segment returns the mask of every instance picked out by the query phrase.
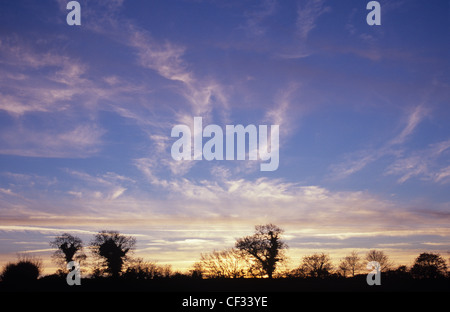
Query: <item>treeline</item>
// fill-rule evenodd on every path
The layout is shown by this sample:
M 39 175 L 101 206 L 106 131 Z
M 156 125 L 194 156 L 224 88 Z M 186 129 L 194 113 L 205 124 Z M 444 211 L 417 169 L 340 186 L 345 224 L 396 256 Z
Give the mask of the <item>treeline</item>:
M 371 250 L 361 257 L 355 250 L 343 258 L 335 265 L 327 253 L 317 253 L 303 257 L 298 265 L 293 269 L 288 267 L 286 253 L 287 245 L 282 238 L 283 230 L 272 224 L 256 225 L 254 234 L 237 239 L 234 248 L 201 254 L 199 259 L 188 272 L 174 272 L 170 265 L 158 265 L 132 256 L 136 246 L 136 238 L 114 231 L 99 231 L 86 247 L 80 238 L 67 233 L 57 236 L 50 242 L 50 246 L 55 249 L 52 258 L 59 268 L 54 276 L 65 277 L 74 269 L 73 261 L 79 264 L 83 274 L 91 279 L 138 280 L 149 280 L 175 278 L 204 279 L 233 279 L 256 278 L 279 279 L 315 279 L 346 278 L 369 273 L 368 262 L 378 262 L 380 272 L 399 278 L 426 279 L 444 279 L 450 277 L 445 259 L 438 254 L 424 252 L 419 255 L 411 267 L 399 266 L 395 268 L 393 263 L 383 251 Z M 27 283 L 37 279 L 42 271 L 42 260 L 22 256 L 16 263 L 9 263 L 2 269 L 0 277 L 3 283 Z M 87 248 L 90 252 L 90 258 L 85 254 Z

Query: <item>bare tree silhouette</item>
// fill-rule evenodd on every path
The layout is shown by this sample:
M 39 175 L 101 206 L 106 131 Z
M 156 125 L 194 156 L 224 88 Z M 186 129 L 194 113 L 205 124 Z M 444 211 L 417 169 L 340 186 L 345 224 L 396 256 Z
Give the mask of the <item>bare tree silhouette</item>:
M 286 243 L 281 240 L 281 236 L 284 231 L 275 225 L 271 224 L 264 225 L 255 226 L 255 234 L 238 239 L 235 244 L 236 248 L 244 252 L 255 259 L 259 264 L 269 279 L 271 279 L 276 268 L 278 262 L 283 261 L 285 257 L 283 250 L 287 248 Z
M 95 235 L 93 240 L 90 245 L 93 253 L 101 258 L 103 258 L 106 265 L 106 271 L 113 277 L 118 277 L 122 271 L 125 261 L 129 260 L 128 254 L 135 248 L 136 241 L 135 237 L 123 235 L 116 231 L 101 231 Z
M 389 258 L 383 251 L 374 250 L 370 250 L 366 255 L 365 259 L 369 262 L 375 261 L 379 263 L 380 264 L 380 268 L 382 272 L 387 271 L 391 269 L 393 265 L 392 261 Z
M 347 272 L 349 272 L 354 276 L 359 270 L 363 268 L 363 263 L 360 261 L 362 260 L 358 255 L 357 251 L 352 251 L 350 255 L 345 256 L 341 261 L 339 265 L 339 270 L 344 273 L 343 274 L 345 278 Z
M 198 265 L 197 269 L 201 269 L 203 275 L 207 277 L 218 278 L 238 278 L 245 277 L 251 270 L 250 268 L 251 264 L 245 256 L 242 251 L 232 248 L 227 250 L 219 251 L 214 251 L 210 253 L 202 253 L 200 261 Z
M 329 276 L 331 271 L 333 267 L 331 262 L 331 258 L 327 254 L 323 253 L 317 253 L 310 256 L 303 257 L 302 263 L 300 267 L 300 270 L 310 277 L 323 278 Z
M 173 274 L 172 270 L 171 265 L 158 265 L 157 263 L 149 261 L 145 261 L 141 258 L 134 258 L 136 259 L 131 259 L 129 264 L 122 276 L 128 279 L 142 280 L 146 280 L 164 278 L 170 278 Z

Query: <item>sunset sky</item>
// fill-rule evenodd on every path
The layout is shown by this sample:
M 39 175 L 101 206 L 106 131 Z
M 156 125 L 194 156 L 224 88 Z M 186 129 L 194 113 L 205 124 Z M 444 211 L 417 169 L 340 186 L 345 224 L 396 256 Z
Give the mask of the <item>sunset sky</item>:
M 273 223 L 284 229 L 292 267 L 299 265 L 301 257 L 316 252 L 328 252 L 336 262 L 354 249 L 363 254 L 370 249 L 381 249 L 398 263 L 409 265 L 421 251 L 439 252 L 448 260 L 450 249 L 450 8 L 447 0 L 381 0 L 381 25 L 369 26 L 366 21 L 368 1 L 282 0 L 181 0 L 175 1 L 113 0 L 81 1 L 81 26 L 69 26 L 66 21 L 68 0 L 0 1 L 0 267 L 25 252 L 44 260 L 46 273 L 54 273 L 49 240 L 65 231 L 82 238 L 86 246 L 98 230 L 115 230 L 137 237 L 136 256 L 186 271 L 202 253 L 234 246 L 235 239 L 252 233 L 256 224 Z M 171 128 L 181 124 L 193 127 L 193 117 L 203 117 L 203 126 L 214 124 L 225 129 L 226 125 L 279 125 L 279 168 L 274 171 L 260 171 L 260 160 L 173 160 Z

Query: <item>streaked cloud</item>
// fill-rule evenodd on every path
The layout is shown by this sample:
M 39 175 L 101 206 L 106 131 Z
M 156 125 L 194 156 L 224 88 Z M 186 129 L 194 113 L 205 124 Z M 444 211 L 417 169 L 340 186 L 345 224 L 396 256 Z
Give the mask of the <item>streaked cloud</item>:
M 96 232 L 77 229 L 75 228 L 70 229 L 60 228 L 37 227 L 35 226 L 23 226 L 5 225 L 1 225 L 0 228 L 1 231 L 10 232 L 22 232 L 27 231 L 38 232 L 44 234 L 59 234 L 65 232 L 77 233 L 82 234 L 95 234 Z
M 172 80 L 177 80 L 189 84 L 192 80 L 191 74 L 187 70 L 184 65 L 182 59 L 185 50 L 184 48 L 167 42 L 163 43 L 157 43 L 141 30 L 132 30 L 132 35 L 129 39 L 128 44 L 133 47 L 138 51 L 138 56 L 140 65 L 157 71 L 162 77 Z
M 407 117 L 406 124 L 402 131 L 388 143 L 388 145 L 392 145 L 399 144 L 403 143 L 407 138 L 413 134 L 413 132 L 420 123 L 427 115 L 427 111 L 423 105 L 419 105 L 419 106 L 414 107 L 408 115 Z
M 0 50 L 3 55 L 4 70 L 8 73 L 22 73 L 21 83 L 17 84 L 16 78 L 12 75 L 3 76 L 3 87 L 0 91 L 0 109 L 9 114 L 13 119 L 13 126 L 4 128 L 0 137 L 2 141 L 2 147 L 0 153 L 5 154 L 35 157 L 87 157 L 100 152 L 102 145 L 102 136 L 107 132 L 91 117 L 97 113 L 99 101 L 106 100 L 116 101 L 120 96 L 130 92 L 139 92 L 136 87 L 129 88 L 126 84 L 119 87 L 107 87 L 89 78 L 89 67 L 80 61 L 52 50 L 45 52 L 38 52 L 39 43 L 34 47 L 29 43 L 25 44 L 22 40 L 12 36 L 3 41 Z M 38 129 L 30 127 L 26 120 L 29 115 L 35 113 L 46 113 L 40 116 L 43 126 Z M 43 71 L 42 75 L 37 76 L 32 74 L 36 70 Z M 53 120 L 51 129 L 44 120 Z M 61 121 L 69 119 L 70 123 Z
M 428 167 L 440 154 L 446 150 L 448 141 L 432 144 L 428 152 L 413 152 L 414 155 L 407 157 L 403 157 L 404 149 L 404 145 L 408 139 L 410 139 L 418 125 L 428 116 L 428 112 L 421 104 L 410 110 L 403 122 L 403 127 L 401 131 L 391 139 L 378 147 L 374 147 L 369 149 L 357 151 L 347 155 L 348 160 L 331 167 L 332 173 L 332 178 L 339 179 L 345 178 L 361 170 L 370 164 L 386 156 L 392 156 L 396 159 L 386 170 L 386 174 L 399 174 L 403 172 L 407 172 L 397 182 L 402 183 L 413 176 L 424 174 L 428 172 Z
M 276 0 L 266 0 L 258 2 L 258 6 L 256 6 L 251 10 L 247 10 L 245 13 L 246 19 L 246 23 L 243 27 L 248 35 L 257 37 L 262 36 L 266 33 L 267 29 L 265 25 L 264 26 L 264 21 L 275 13 L 278 4 Z
M 296 23 L 298 36 L 302 40 L 306 40 L 312 30 L 316 27 L 316 23 L 318 18 L 325 13 L 330 12 L 331 8 L 325 5 L 326 2 L 322 0 L 305 0 L 299 2 L 297 12 L 297 19 Z
M 102 143 L 101 139 L 105 131 L 94 125 L 81 125 L 65 132 L 43 131 L 36 132 L 34 129 L 28 129 L 23 127 L 13 130 L 7 130 L 0 134 L 0 139 L 2 143 L 0 150 L 0 154 L 5 154 L 32 157 L 51 157 L 49 158 L 73 157 L 82 158 L 91 156 L 95 154 L 101 149 Z
M 427 149 L 413 152 L 410 155 L 401 157 L 388 167 L 385 174 L 399 176 L 398 183 L 403 183 L 412 178 L 415 177 L 440 183 L 446 183 L 450 182 L 448 178 L 449 176 L 449 167 L 440 168 L 436 165 L 438 158 L 447 158 L 450 154 L 450 140 L 440 142 L 429 145 Z

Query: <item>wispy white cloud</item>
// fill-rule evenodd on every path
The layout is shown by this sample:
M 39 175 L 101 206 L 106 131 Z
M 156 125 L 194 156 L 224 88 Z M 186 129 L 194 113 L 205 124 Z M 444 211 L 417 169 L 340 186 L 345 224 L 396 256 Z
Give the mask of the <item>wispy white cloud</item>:
M 52 227 L 58 224 L 66 226 L 91 227 L 97 224 L 113 225 L 126 223 L 131 229 L 137 224 L 144 224 L 148 227 L 160 226 L 163 220 L 165 227 L 177 226 L 185 221 L 188 215 L 190 225 L 214 224 L 221 225 L 241 225 L 252 226 L 259 223 L 272 222 L 290 227 L 294 225 L 310 233 L 336 235 L 340 233 L 359 236 L 366 233 L 385 231 L 386 236 L 392 231 L 392 235 L 417 235 L 447 227 L 448 216 L 430 213 L 438 208 L 428 207 L 427 213 L 416 211 L 409 206 L 362 191 L 333 191 L 316 185 L 306 185 L 264 178 L 248 179 L 241 178 L 237 179 L 225 174 L 215 180 L 199 180 L 183 178 L 164 179 L 150 171 L 151 184 L 158 184 L 160 200 L 144 194 L 129 196 L 123 186 L 111 187 L 109 196 L 104 192 L 98 196 L 84 196 L 85 189 L 68 196 L 73 200 L 66 202 L 64 215 L 56 208 L 39 213 L 39 206 L 46 204 L 40 200 L 24 203 L 24 209 L 31 205 L 34 211 L 32 221 L 26 211 L 22 213 L 10 211 L 7 219 L 3 221 L 3 226 L 17 224 L 18 219 L 24 226 L 30 223 L 35 226 Z M 137 186 L 129 186 L 134 194 L 133 189 Z
M 227 117 L 226 112 L 228 108 L 227 96 L 223 86 L 212 77 L 205 78 L 199 77 L 192 68 L 191 64 L 184 59 L 187 47 L 173 42 L 169 40 L 158 40 L 148 31 L 136 25 L 133 21 L 120 16 L 113 10 L 106 10 L 107 13 L 103 12 L 97 20 L 94 26 L 89 27 L 90 30 L 105 36 L 125 46 L 132 48 L 136 54 L 136 61 L 142 68 L 152 70 L 162 77 L 173 83 L 165 86 L 170 88 L 183 97 L 191 106 L 180 105 L 182 106 L 170 105 L 171 109 L 179 115 L 188 114 L 196 116 L 202 116 L 206 118 L 211 114 L 214 108 L 221 117 Z M 139 116 L 125 107 L 119 106 L 116 111 L 124 116 L 139 119 Z
M 367 150 L 363 150 L 346 156 L 346 160 L 342 162 L 331 166 L 331 177 L 334 179 L 342 179 L 347 177 L 361 170 L 369 164 L 375 161 L 383 155 L 384 153 L 379 154 L 375 151 Z
M 402 148 L 407 139 L 411 137 L 418 126 L 429 114 L 429 111 L 421 105 L 411 108 L 402 122 L 402 129 L 394 137 L 378 147 L 374 147 L 357 151 L 346 156 L 346 160 L 340 163 L 331 166 L 331 175 L 333 179 L 340 179 L 345 178 L 361 170 L 370 164 L 388 155 L 397 157 L 401 154 Z M 391 173 L 397 170 L 392 168 L 387 171 Z M 415 162 L 411 157 L 407 162 Z M 416 168 L 416 170 L 421 170 L 423 169 Z M 417 166 L 420 163 L 416 163 Z
M 296 24 L 297 28 L 297 32 L 300 39 L 304 40 L 308 37 L 310 32 L 316 27 L 317 19 L 322 15 L 330 11 L 331 9 L 330 7 L 325 5 L 325 0 L 304 0 L 299 3 L 297 11 L 297 20 Z
M 77 233 L 86 234 L 95 234 L 96 232 L 91 231 L 87 230 L 83 230 L 74 228 L 72 229 L 54 228 L 46 227 L 32 226 L 10 225 L 0 225 L 0 229 L 1 231 L 10 232 L 14 232 L 21 231 L 19 232 L 28 231 L 35 231 L 44 234 L 59 234 L 65 232 Z
M 186 68 L 182 58 L 185 50 L 184 48 L 173 44 L 169 42 L 161 43 L 157 42 L 142 30 L 137 30 L 130 24 L 130 30 L 131 36 L 128 40 L 128 44 L 137 50 L 140 65 L 147 68 L 152 69 L 165 78 L 172 80 L 177 80 L 188 84 L 192 82 L 192 75 Z
M 401 222 L 404 228 L 409 228 L 408 224 L 441 222 L 428 213 L 426 217 L 407 206 L 401 207 L 395 202 L 375 196 L 367 192 L 357 191 L 332 191 L 323 187 L 311 185 L 305 186 L 277 179 L 258 178 L 254 179 L 237 178 L 232 175 L 229 168 L 221 167 L 211 171 L 214 179 L 190 179 L 176 176 L 168 179 L 160 177 L 159 173 L 150 161 L 142 159 L 137 164 L 146 174 L 150 183 L 159 187 L 168 198 L 167 203 L 173 211 L 179 211 L 173 216 L 175 220 L 177 214 L 183 215 L 188 214 L 194 219 L 198 216 L 202 216 L 203 220 L 209 219 L 217 221 L 222 220 L 237 221 L 236 217 L 243 222 L 262 222 L 269 221 L 284 224 L 295 224 L 309 228 L 322 227 L 325 219 L 329 227 L 334 225 L 353 233 L 363 233 L 368 230 L 383 228 L 387 230 L 397 222 Z
M 448 166 L 437 171 L 434 175 L 434 181 L 441 183 L 449 183 L 450 181 L 450 166 Z
M 93 175 L 85 172 L 67 169 L 63 170 L 74 178 L 82 181 L 82 184 L 74 182 L 71 190 L 65 193 L 84 200 L 89 199 L 95 199 L 116 200 L 126 192 L 129 188 L 134 186 L 136 182 L 135 180 L 125 176 L 123 176 L 113 172 L 108 172 L 104 174 Z
M 308 43 L 308 40 L 312 31 L 316 28 L 318 21 L 322 15 L 331 11 L 331 7 L 326 5 L 325 0 L 300 0 L 297 5 L 297 16 L 295 26 L 295 34 L 292 40 L 292 45 L 277 49 L 276 56 L 283 59 L 296 59 L 308 57 L 314 53 L 314 51 Z
M 184 59 L 187 47 L 167 40 L 158 40 L 148 31 L 141 28 L 132 21 L 120 16 L 113 11 L 101 15 L 94 26 L 89 26 L 90 30 L 109 38 L 131 49 L 136 57 L 136 62 L 144 72 L 150 70 L 167 80 L 160 83 L 159 89 L 169 89 L 182 99 L 166 105 L 164 109 L 170 112 L 170 116 L 160 116 L 156 117 L 152 105 L 146 101 L 138 102 L 130 106 L 115 102 L 110 108 L 122 117 L 133 119 L 147 135 L 151 145 L 149 151 L 154 159 L 159 159 L 158 165 L 173 174 L 180 175 L 187 173 L 194 164 L 189 162 L 180 163 L 166 158 L 170 155 L 169 140 L 171 127 L 178 123 L 190 125 L 194 116 L 199 116 L 212 123 L 213 116 L 227 121 L 229 108 L 228 99 L 228 89 L 212 77 L 200 77 L 193 71 L 191 65 Z M 149 158 L 145 160 L 141 159 L 135 163 L 149 178 L 156 167 Z M 105 82 L 109 85 L 114 87 L 118 85 L 118 76 L 105 76 Z
M 104 76 L 100 79 L 94 78 L 89 66 L 78 58 L 74 58 L 65 53 L 51 48 L 43 50 L 39 41 L 26 41 L 22 38 L 12 35 L 2 39 L 0 46 L 0 69 L 5 74 L 0 77 L 3 86 L 0 90 L 0 110 L 9 114 L 12 118 L 13 126 L 4 127 L 0 136 L 2 146 L 0 153 L 36 157 L 72 157 L 81 158 L 91 156 L 101 151 L 103 144 L 102 138 L 106 131 L 95 118 L 100 109 L 106 109 L 115 110 L 115 103 L 121 103 L 132 95 L 137 99 L 148 92 L 143 85 L 134 85 L 115 75 Z M 39 128 L 33 128 L 24 120 L 32 114 L 39 120 L 45 120 L 44 126 Z M 139 111 L 133 113 L 139 116 Z
M 285 88 L 279 91 L 276 96 L 274 100 L 274 104 L 273 108 L 268 110 L 265 116 L 264 120 L 273 125 L 280 125 L 280 133 L 282 137 L 286 137 L 293 134 L 295 128 L 295 124 L 298 123 L 298 115 L 302 113 L 302 106 L 307 106 L 302 103 L 297 103 L 300 101 L 297 92 L 301 89 L 299 83 L 292 83 Z M 292 102 L 296 100 L 296 101 L 294 110 Z
M 450 140 L 432 144 L 426 149 L 412 152 L 412 154 L 406 157 L 402 157 L 398 159 L 386 169 L 385 174 L 400 176 L 398 180 L 399 183 L 403 183 L 412 178 L 413 177 L 419 177 L 426 180 L 430 180 L 434 182 L 442 183 L 446 183 L 450 182 L 449 178 L 450 174 L 449 167 L 439 168 L 436 164 L 438 159 L 450 156 Z
M 122 195 L 127 189 L 128 188 L 119 187 L 114 190 L 110 196 L 110 199 L 114 200 L 115 199 L 116 199 Z
M 56 133 L 52 131 L 36 131 L 22 127 L 11 130 L 5 130 L 0 135 L 0 139 L 2 146 L 0 149 L 0 153 L 4 154 L 25 156 L 32 157 L 48 157 L 52 158 L 69 157 L 85 158 L 96 154 L 100 149 L 102 145 L 101 137 L 105 133 L 104 130 L 94 125 L 80 125 L 75 128 L 61 133 Z
M 246 23 L 243 27 L 249 36 L 262 36 L 266 33 L 267 29 L 264 25 L 264 21 L 271 16 L 276 12 L 277 4 L 277 0 L 265 0 L 258 3 L 258 7 L 253 10 L 245 12 L 246 19 Z
M 167 187 L 169 183 L 166 179 L 160 179 L 156 171 L 157 171 L 158 166 L 157 165 L 158 161 L 154 158 L 143 158 L 139 159 L 136 159 L 134 162 L 135 165 L 153 185 L 160 185 L 166 187 Z
M 5 195 L 14 196 L 18 196 L 17 194 L 10 189 L 0 188 L 0 193 L 4 194 Z
M 406 124 L 401 132 L 396 136 L 389 142 L 386 144 L 392 145 L 404 143 L 405 140 L 412 135 L 414 131 L 417 127 L 427 116 L 429 112 L 422 104 L 413 108 L 407 117 Z

